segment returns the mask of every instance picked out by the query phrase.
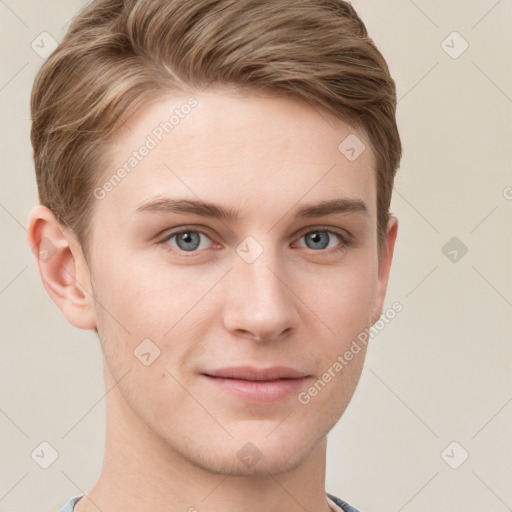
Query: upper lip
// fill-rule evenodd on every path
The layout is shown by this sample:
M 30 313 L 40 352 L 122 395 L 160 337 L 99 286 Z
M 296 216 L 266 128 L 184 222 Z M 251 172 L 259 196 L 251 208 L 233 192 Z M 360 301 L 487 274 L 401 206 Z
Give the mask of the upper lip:
M 238 367 L 229 367 L 205 373 L 205 375 L 216 377 L 256 381 L 267 381 L 288 378 L 302 378 L 307 376 L 307 374 L 292 368 L 283 366 L 277 366 L 266 368 L 258 368 L 250 366 L 240 366 Z

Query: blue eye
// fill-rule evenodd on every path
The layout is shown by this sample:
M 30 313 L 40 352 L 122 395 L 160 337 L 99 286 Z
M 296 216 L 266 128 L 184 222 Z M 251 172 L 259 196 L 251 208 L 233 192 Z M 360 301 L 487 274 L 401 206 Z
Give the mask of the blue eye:
M 304 234 L 301 238 L 305 238 L 306 242 L 306 246 L 311 249 L 320 249 L 322 250 L 328 248 L 330 240 L 334 237 L 343 242 L 342 246 L 346 245 L 346 240 L 342 236 L 342 235 L 334 231 L 326 229 L 319 229 L 310 231 Z
M 299 240 L 305 239 L 306 243 L 306 247 L 315 252 L 332 252 L 325 249 L 333 249 L 333 252 L 340 251 L 354 244 L 349 237 L 330 229 L 323 228 L 321 229 L 314 229 L 307 232 L 300 236 Z M 181 230 L 170 233 L 159 243 L 164 245 L 167 250 L 175 252 L 192 253 L 191 255 L 200 251 L 208 248 L 208 243 L 202 243 L 202 237 L 206 240 L 211 240 L 204 232 L 193 229 L 181 229 Z M 330 242 L 334 239 L 338 239 L 338 243 L 333 246 Z M 173 239 L 176 242 L 170 243 Z
M 183 230 L 176 232 L 172 233 L 165 239 L 164 243 L 168 242 L 174 238 L 176 239 L 176 244 L 179 249 L 186 252 L 191 252 L 195 251 L 200 248 L 201 239 L 201 235 L 207 238 L 205 234 L 199 231 L 193 230 Z

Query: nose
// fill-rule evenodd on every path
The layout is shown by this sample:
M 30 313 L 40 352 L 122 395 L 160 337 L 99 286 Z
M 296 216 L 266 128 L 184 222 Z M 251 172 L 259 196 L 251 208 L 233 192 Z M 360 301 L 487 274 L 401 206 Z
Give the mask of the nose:
M 263 341 L 269 341 L 281 339 L 296 331 L 300 318 L 298 308 L 299 300 L 293 292 L 293 286 L 289 273 L 285 272 L 274 251 L 266 248 L 255 261 L 249 263 L 234 253 L 234 267 L 229 274 L 226 285 L 223 318 L 225 328 L 233 334 Z

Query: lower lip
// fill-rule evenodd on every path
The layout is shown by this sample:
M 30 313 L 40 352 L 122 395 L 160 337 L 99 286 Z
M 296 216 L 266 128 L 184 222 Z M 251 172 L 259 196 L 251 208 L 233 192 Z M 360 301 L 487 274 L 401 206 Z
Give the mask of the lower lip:
M 282 400 L 293 394 L 296 394 L 308 379 L 308 377 L 283 379 L 268 381 L 253 381 L 214 377 L 203 375 L 204 378 L 218 388 L 247 401 L 262 403 L 274 402 Z

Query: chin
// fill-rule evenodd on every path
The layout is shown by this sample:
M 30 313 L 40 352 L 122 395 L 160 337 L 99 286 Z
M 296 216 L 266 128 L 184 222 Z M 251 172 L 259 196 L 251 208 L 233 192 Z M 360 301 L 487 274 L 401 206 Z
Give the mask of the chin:
M 288 454 L 268 454 L 260 459 L 255 463 L 245 463 L 239 460 L 237 455 L 227 454 L 223 456 L 212 454 L 209 458 L 207 454 L 203 454 L 195 462 L 196 465 L 209 472 L 217 474 L 241 477 L 267 477 L 271 474 L 274 475 L 283 474 L 292 471 L 302 463 L 306 456 L 300 457 L 297 452 Z
M 203 449 L 196 449 L 194 454 L 189 453 L 187 458 L 196 466 L 213 473 L 241 477 L 267 477 L 269 473 L 275 475 L 290 472 L 300 465 L 311 453 L 323 436 L 319 435 L 319 440 L 311 438 L 309 443 L 305 441 L 305 435 L 297 430 L 292 437 L 289 432 L 284 431 L 279 434 L 275 432 L 266 437 L 262 436 L 260 427 L 259 436 L 239 436 L 229 440 L 213 442 Z

